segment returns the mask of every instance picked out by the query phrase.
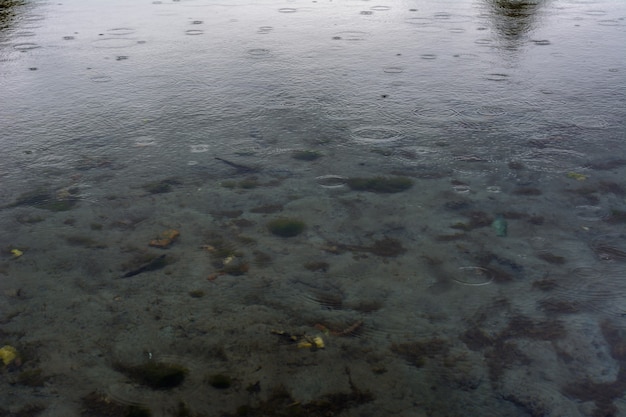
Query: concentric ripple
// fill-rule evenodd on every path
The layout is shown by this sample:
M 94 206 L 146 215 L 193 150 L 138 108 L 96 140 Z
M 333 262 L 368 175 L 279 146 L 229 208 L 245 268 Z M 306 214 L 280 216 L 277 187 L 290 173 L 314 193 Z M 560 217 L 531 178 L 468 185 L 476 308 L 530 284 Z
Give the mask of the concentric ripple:
M 90 76 L 90 80 L 93 82 L 98 83 L 106 83 L 112 81 L 112 77 L 105 75 L 96 75 L 91 77 Z
M 380 126 L 373 126 L 371 127 L 363 127 L 352 130 L 351 135 L 354 140 L 366 143 L 385 143 L 397 141 L 403 138 L 403 133 L 393 128 Z
M 559 172 L 574 171 L 584 165 L 585 155 L 581 153 L 572 150 L 551 148 L 533 150 L 523 155 L 519 159 L 528 167 L 536 170 L 548 172 Z
M 455 109 L 451 108 L 443 108 L 421 107 L 416 108 L 412 112 L 417 116 L 422 118 L 433 119 L 448 119 L 452 117 L 458 116 L 459 114 Z
M 492 283 L 494 278 L 492 272 L 485 268 L 474 266 L 467 267 L 460 267 L 456 276 L 452 277 L 453 281 L 459 284 L 469 286 L 482 286 L 487 285 Z
M 252 57 L 257 58 L 261 58 L 269 56 L 272 52 L 268 49 L 260 48 L 252 48 L 247 51 L 247 54 Z
M 390 67 L 385 67 L 383 68 L 383 72 L 391 74 L 396 74 L 405 72 L 403 71 L 405 70 L 401 67 L 389 66 Z
M 496 116 L 505 115 L 507 112 L 505 108 L 497 106 L 482 106 L 476 110 L 476 113 L 480 115 L 487 116 Z
M 596 312 L 621 317 L 626 313 L 626 308 L 623 303 L 623 299 L 626 294 L 626 286 L 621 278 L 625 271 L 617 268 L 607 268 L 579 267 L 569 271 L 563 278 L 548 283 L 551 287 L 547 292 L 546 297 L 540 301 L 540 305 L 543 309 L 553 313 L 569 314 L 583 312 Z
M 485 76 L 485 80 L 500 82 L 509 80 L 509 75 L 504 73 L 490 73 Z
M 22 52 L 39 48 L 41 47 L 38 44 L 30 42 L 24 42 L 22 43 L 18 43 L 13 45 L 13 48 L 18 51 L 22 51 Z
M 338 175 L 329 174 L 325 175 L 319 176 L 315 178 L 315 182 L 319 185 L 324 188 L 340 188 L 346 185 L 347 181 L 347 177 L 342 176 Z
M 32 31 L 19 31 L 14 34 L 13 37 L 17 38 L 18 37 L 32 37 L 36 35 L 36 33 Z
M 209 151 L 210 149 L 210 145 L 206 144 L 193 144 L 195 145 L 190 145 L 190 152 L 193 153 L 204 153 Z
M 130 47 L 137 44 L 135 40 L 128 38 L 114 37 L 109 38 L 104 38 L 93 41 L 94 47 L 99 48 L 112 48 L 110 49 L 119 48 L 125 48 Z
M 608 211 L 603 208 L 599 206 L 587 205 L 580 205 L 575 207 L 574 213 L 579 219 L 587 221 L 599 221 L 607 218 L 609 215 Z
M 118 28 L 114 28 L 107 30 L 107 33 L 111 35 L 120 36 L 125 36 L 133 34 L 137 31 L 136 30 L 132 28 L 122 27 Z
M 626 262 L 626 234 L 614 233 L 616 234 L 607 234 L 594 239 L 590 245 L 596 255 L 601 261 L 616 262 Z
M 357 41 L 361 41 L 365 40 L 368 34 L 367 32 L 357 31 L 343 31 L 335 34 L 332 39 L 334 40 Z
M 573 123 L 578 126 L 584 128 L 595 129 L 599 129 L 606 128 L 609 124 L 604 118 L 596 116 L 580 116 L 582 117 L 577 117 L 573 119 Z

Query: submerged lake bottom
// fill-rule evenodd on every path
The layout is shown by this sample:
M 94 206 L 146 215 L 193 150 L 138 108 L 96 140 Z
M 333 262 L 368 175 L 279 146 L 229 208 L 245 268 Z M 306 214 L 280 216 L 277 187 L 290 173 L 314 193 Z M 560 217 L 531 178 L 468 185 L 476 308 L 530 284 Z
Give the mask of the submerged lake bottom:
M 75 166 L 22 193 L 3 207 L 2 226 L 14 252 L 6 251 L 1 267 L 7 308 L 2 328 L 3 341 L 18 350 L 21 360 L 9 364 L 4 376 L 10 383 L 14 409 L 88 415 L 94 410 L 109 409 L 111 414 L 145 410 L 160 415 L 274 415 L 324 415 L 342 413 L 364 415 L 481 415 L 488 411 L 503 416 L 536 415 L 580 415 L 581 402 L 591 409 L 622 407 L 624 284 L 624 160 L 608 155 L 578 160 L 548 140 L 525 143 L 535 158 L 488 161 L 476 154 L 461 154 L 453 144 L 441 142 L 426 151 L 408 139 L 392 145 L 333 146 L 307 143 L 277 152 L 260 150 L 218 155 L 194 144 L 173 175 L 140 177 L 121 159 L 84 156 Z M 150 152 L 151 146 L 139 146 L 135 152 Z M 541 166 L 541 155 L 553 160 Z

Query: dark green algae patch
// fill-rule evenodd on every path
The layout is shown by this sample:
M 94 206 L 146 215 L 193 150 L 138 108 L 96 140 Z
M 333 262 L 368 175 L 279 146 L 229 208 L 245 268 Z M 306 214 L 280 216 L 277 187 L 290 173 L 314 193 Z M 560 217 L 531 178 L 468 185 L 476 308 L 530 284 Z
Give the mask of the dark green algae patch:
M 59 197 L 60 192 L 55 193 L 44 189 L 39 189 L 21 194 L 14 202 L 4 206 L 1 208 L 10 208 L 28 206 L 55 212 L 68 211 L 75 207 L 79 200 L 79 190 L 76 188 L 71 188 L 63 190 L 63 197 Z
M 398 193 L 407 190 L 413 186 L 413 180 L 407 177 L 399 176 L 390 177 L 378 176 L 376 177 L 355 177 L 347 180 L 347 184 L 352 190 L 379 193 Z
M 279 218 L 269 222 L 267 225 L 269 231 L 273 234 L 282 237 L 293 237 L 298 235 L 303 232 L 306 226 L 304 222 L 298 219 L 290 218 Z
M 150 361 L 142 364 L 131 366 L 119 363 L 115 365 L 115 369 L 124 374 L 132 380 L 139 384 L 144 385 L 155 390 L 167 390 L 177 387 L 183 383 L 188 373 L 188 369 L 180 365 L 153 361 Z

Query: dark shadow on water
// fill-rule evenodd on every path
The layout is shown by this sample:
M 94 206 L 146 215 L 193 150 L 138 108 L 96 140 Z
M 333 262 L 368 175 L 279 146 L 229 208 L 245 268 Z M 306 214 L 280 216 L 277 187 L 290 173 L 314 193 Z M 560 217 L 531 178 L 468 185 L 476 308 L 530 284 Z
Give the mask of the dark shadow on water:
M 539 17 L 541 9 L 547 2 L 543 0 L 485 0 L 489 16 L 491 20 L 494 31 L 501 43 L 501 47 L 507 50 L 518 50 L 521 45 L 526 41 L 526 35 L 537 27 L 540 21 Z

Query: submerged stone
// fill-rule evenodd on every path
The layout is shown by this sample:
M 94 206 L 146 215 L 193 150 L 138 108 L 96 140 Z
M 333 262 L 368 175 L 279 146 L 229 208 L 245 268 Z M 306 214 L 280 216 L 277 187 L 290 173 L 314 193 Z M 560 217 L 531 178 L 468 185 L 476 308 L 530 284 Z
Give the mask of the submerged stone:
M 363 191 L 379 193 L 395 193 L 404 191 L 412 187 L 413 181 L 409 178 L 400 176 L 392 177 L 387 177 L 377 176 L 379 177 L 367 178 L 356 177 L 348 179 L 347 183 L 350 188 L 357 191 Z
M 280 218 L 272 221 L 268 223 L 268 228 L 271 233 L 278 236 L 285 237 L 293 237 L 299 235 L 305 228 L 305 223 L 301 220 L 290 218 Z

